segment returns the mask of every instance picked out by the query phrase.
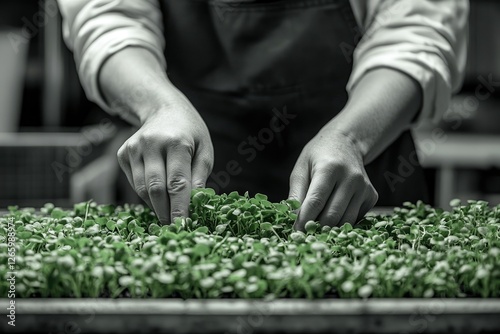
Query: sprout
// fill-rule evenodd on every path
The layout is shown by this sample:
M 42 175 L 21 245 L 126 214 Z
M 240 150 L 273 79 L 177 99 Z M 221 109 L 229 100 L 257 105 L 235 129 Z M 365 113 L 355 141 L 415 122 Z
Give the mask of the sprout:
M 316 230 L 320 227 L 319 223 L 318 223 L 314 221 L 307 221 L 305 225 L 305 230 L 308 234 L 312 234 L 316 232 Z
M 154 297 L 210 298 L 225 297 L 263 298 L 267 296 L 301 298 L 320 298 L 324 296 L 355 298 L 412 296 L 421 298 L 478 296 L 500 297 L 498 282 L 500 271 L 497 267 L 500 250 L 498 239 L 500 224 L 499 206 L 492 208 L 480 201 L 456 205 L 450 213 L 421 203 L 408 203 L 386 216 L 371 216 L 357 226 L 346 224 L 339 227 L 320 226 L 318 222 L 307 221 L 304 232 L 292 230 L 300 203 L 290 200 L 272 204 L 264 194 L 253 197 L 236 193 L 218 195 L 210 189 L 195 189 L 189 209 L 190 218 L 178 218 L 174 225 L 162 226 L 150 209 L 135 205 L 113 206 L 84 202 L 67 211 L 48 204 L 39 211 L 12 207 L 6 217 L 0 217 L 0 270 L 0 276 L 5 277 L 10 270 L 7 265 L 10 250 L 8 225 L 12 220 L 16 238 L 16 267 L 19 279 L 17 292 L 21 298 L 36 295 L 51 297 Z M 6 284 L 0 284 L 0 294 L 7 295 Z
M 354 288 L 354 283 L 351 281 L 345 281 L 341 286 L 342 291 L 346 292 L 347 293 L 351 292 Z
M 368 298 L 373 292 L 373 287 L 370 285 L 363 285 L 358 289 L 358 293 L 359 297 L 364 298 Z
M 290 234 L 290 237 L 294 242 L 299 243 L 305 242 L 306 237 L 304 233 L 299 231 L 298 231 Z
M 171 274 L 163 272 L 156 275 L 156 278 L 160 283 L 165 284 L 170 284 L 174 282 L 175 280 L 174 276 Z

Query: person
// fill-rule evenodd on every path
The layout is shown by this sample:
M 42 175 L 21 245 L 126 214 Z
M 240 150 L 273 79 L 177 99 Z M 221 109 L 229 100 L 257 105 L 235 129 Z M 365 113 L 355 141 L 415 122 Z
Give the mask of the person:
M 468 2 L 464 0 L 279 0 L 59 0 L 66 43 L 73 52 L 82 84 L 89 98 L 110 113 L 117 114 L 140 128 L 118 150 L 119 163 L 133 188 L 165 224 L 180 216 L 187 216 L 191 189 L 208 185 L 222 192 L 233 191 L 268 194 L 271 201 L 292 197 L 302 203 L 295 226 L 300 230 L 309 219 L 333 226 L 358 220 L 375 205 L 388 206 L 426 198 L 425 179 L 417 158 L 410 130 L 422 121 L 437 121 L 447 108 L 452 94 L 460 88 L 466 62 Z

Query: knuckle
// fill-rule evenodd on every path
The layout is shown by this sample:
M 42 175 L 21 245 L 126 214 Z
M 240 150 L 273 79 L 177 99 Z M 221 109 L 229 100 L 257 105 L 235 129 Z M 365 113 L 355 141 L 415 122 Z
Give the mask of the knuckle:
M 335 172 L 339 173 L 343 175 L 344 175 L 348 172 L 349 168 L 349 167 L 345 162 L 337 161 L 333 164 Z
M 148 198 L 148 191 L 144 185 L 142 185 L 137 187 L 136 186 L 135 190 L 139 197 L 143 199 L 144 199 Z
M 139 135 L 138 142 L 139 142 L 147 147 L 148 147 L 154 144 L 157 140 L 157 136 L 153 134 L 146 133 L 142 133 Z
M 155 179 L 156 180 L 149 181 L 148 186 L 148 194 L 152 197 L 157 197 L 161 195 L 166 192 L 166 188 L 165 183 L 159 180 Z
M 341 214 L 338 210 L 334 209 L 329 209 L 326 214 L 325 217 L 325 223 L 331 226 L 337 224 L 341 218 L 342 215 Z
M 128 160 L 127 154 L 125 146 L 122 146 L 117 152 L 117 157 L 118 161 L 121 166 L 125 165 Z
M 192 156 L 193 150 L 194 152 L 193 146 L 189 140 L 181 136 L 173 135 L 171 136 L 170 136 L 165 140 L 168 146 L 173 149 L 180 150 L 188 150 Z
M 364 175 L 359 171 L 356 171 L 352 173 L 349 178 L 349 181 L 356 185 L 362 185 L 367 183 Z
M 322 169 L 330 173 L 338 173 L 342 174 L 347 171 L 347 167 L 345 163 L 337 159 L 333 158 L 327 158 L 329 159 L 324 159 L 318 163 L 318 166 Z
M 188 185 L 187 179 L 183 176 L 176 175 L 178 176 L 173 176 L 168 180 L 167 184 L 167 188 L 170 194 L 171 193 L 177 193 L 181 192 L 186 189 L 187 189 Z
M 194 146 L 189 139 L 182 135 L 174 134 L 169 134 L 143 133 L 139 135 L 137 140 L 135 141 L 137 148 L 144 147 L 153 148 L 164 147 L 168 147 L 169 149 L 184 150 L 189 150 L 190 154 L 194 153 Z
M 196 189 L 203 188 L 207 185 L 206 184 L 204 181 L 198 180 L 200 181 L 194 181 L 193 184 L 193 188 Z
M 171 212 L 171 214 L 173 218 L 180 217 L 184 216 L 185 214 L 182 210 L 178 209 L 172 209 Z
M 127 145 L 127 150 L 132 154 L 136 154 L 140 151 L 141 145 L 141 144 L 139 141 L 135 140 L 129 140 L 126 145 Z
M 307 202 L 308 202 L 308 206 L 314 209 L 320 209 L 324 207 L 324 200 L 322 200 L 320 196 L 316 195 L 314 195 L 310 197 Z

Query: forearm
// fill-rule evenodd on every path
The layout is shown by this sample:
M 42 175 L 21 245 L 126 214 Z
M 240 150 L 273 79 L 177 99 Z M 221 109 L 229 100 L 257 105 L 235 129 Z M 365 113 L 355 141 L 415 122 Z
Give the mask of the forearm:
M 101 92 L 109 106 L 120 116 L 126 120 L 137 125 L 143 123 L 152 114 L 162 109 L 169 104 L 176 89 L 169 80 L 163 68 L 157 58 L 149 51 L 142 48 L 130 47 L 122 50 L 109 58 L 103 65 L 99 74 L 99 83 Z
M 347 105 L 326 127 L 331 131 L 349 137 L 360 150 L 365 164 L 369 163 L 373 160 L 389 146 L 403 131 L 407 130 L 420 109 L 422 102 L 422 90 L 418 83 L 407 75 L 395 70 L 384 68 L 378 68 L 366 74 L 352 90 Z

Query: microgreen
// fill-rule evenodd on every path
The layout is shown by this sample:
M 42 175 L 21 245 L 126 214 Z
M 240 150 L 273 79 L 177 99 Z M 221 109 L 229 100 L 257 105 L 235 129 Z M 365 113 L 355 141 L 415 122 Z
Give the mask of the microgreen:
M 0 276 L 4 277 L 11 271 L 7 264 L 8 223 L 13 220 L 16 231 L 16 292 L 21 297 L 98 297 L 257 298 L 282 297 L 304 298 L 445 297 L 500 297 L 500 206 L 491 207 L 484 201 L 452 202 L 452 211 L 436 209 L 422 203 L 406 203 L 389 215 L 366 217 L 358 226 L 327 227 L 313 221 L 306 222 L 305 232 L 292 230 L 300 204 L 293 199 L 272 204 L 263 193 L 252 197 L 235 193 L 217 195 L 212 189 L 199 189 L 192 192 L 189 218 L 179 218 L 171 225 L 162 227 L 152 211 L 140 205 L 110 206 L 88 202 L 76 204 L 72 210 L 65 210 L 48 203 L 37 212 L 31 208 L 9 207 L 9 213 L 0 219 L 0 262 Z M 0 295 L 6 295 L 9 288 L 7 279 L 0 280 Z

